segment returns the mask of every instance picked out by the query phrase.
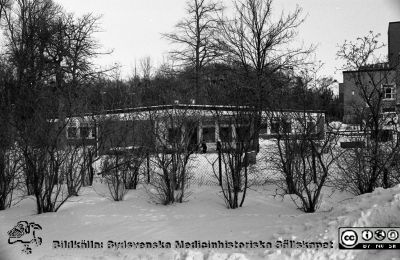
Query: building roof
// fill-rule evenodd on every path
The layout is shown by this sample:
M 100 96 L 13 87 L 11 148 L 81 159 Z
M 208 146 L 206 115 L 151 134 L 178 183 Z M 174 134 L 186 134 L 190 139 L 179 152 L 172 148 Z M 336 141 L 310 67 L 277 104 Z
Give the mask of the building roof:
M 343 71 L 343 73 L 348 73 L 365 72 L 383 71 L 394 71 L 395 69 L 391 67 L 389 63 L 377 63 L 375 64 L 371 64 L 364 66 L 361 67 L 357 70 L 351 70 Z
M 105 111 L 106 114 L 115 114 L 135 112 L 160 111 L 162 110 L 177 109 L 197 110 L 204 111 L 256 111 L 255 107 L 245 106 L 219 105 L 205 105 L 183 104 L 171 104 L 167 105 L 148 106 L 142 107 L 126 108 L 110 110 Z M 310 110 L 288 109 L 278 109 L 274 110 L 269 111 L 284 112 L 299 112 L 320 113 L 325 113 L 325 110 Z

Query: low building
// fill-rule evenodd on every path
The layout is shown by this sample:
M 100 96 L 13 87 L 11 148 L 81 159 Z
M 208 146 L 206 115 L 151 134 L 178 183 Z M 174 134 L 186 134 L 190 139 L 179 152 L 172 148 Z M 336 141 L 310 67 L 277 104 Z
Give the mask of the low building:
M 248 150 L 258 150 L 259 138 L 275 138 L 283 135 L 294 136 L 300 133 L 303 128 L 309 129 L 316 138 L 323 138 L 324 132 L 325 115 L 323 111 L 298 111 L 292 110 L 266 111 L 261 114 L 261 121 L 256 132 L 256 119 L 259 113 L 248 107 L 200 105 L 191 105 L 179 104 L 177 105 L 167 105 L 115 110 L 96 115 L 89 115 L 69 119 L 66 129 L 66 138 L 69 143 L 82 143 L 82 139 L 87 145 L 97 145 L 101 154 L 114 149 L 124 149 L 145 148 L 151 151 L 161 147 L 171 149 L 182 142 L 195 151 L 201 151 L 201 147 L 205 145 L 208 152 L 216 152 L 218 142 L 223 147 L 235 147 L 244 143 L 248 146 Z

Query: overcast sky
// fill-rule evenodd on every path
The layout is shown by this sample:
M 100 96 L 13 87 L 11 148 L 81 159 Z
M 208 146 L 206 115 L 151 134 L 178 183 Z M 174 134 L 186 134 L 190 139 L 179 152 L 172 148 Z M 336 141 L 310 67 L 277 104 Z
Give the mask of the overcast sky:
M 64 7 L 66 11 L 75 13 L 79 15 L 90 12 L 102 16 L 101 23 L 102 31 L 97 36 L 104 49 L 113 49 L 112 54 L 102 58 L 98 61 L 100 65 L 112 64 L 117 62 L 121 64 L 123 77 L 131 74 L 135 65 L 135 59 L 138 63 L 141 57 L 150 56 L 154 62 L 155 67 L 162 62 L 168 51 L 172 46 L 166 40 L 161 38 L 161 33 L 173 31 L 175 25 L 185 14 L 185 0 L 55 0 Z M 392 21 L 400 21 L 400 0 L 274 0 L 275 11 L 279 13 L 283 10 L 289 12 L 299 5 L 307 16 L 305 23 L 299 29 L 299 40 L 309 44 L 318 44 L 316 55 L 325 65 L 321 74 L 334 76 L 337 80 L 342 81 L 341 72 L 336 70 L 340 65 L 340 61 L 335 59 L 338 44 L 342 43 L 346 39 L 350 40 L 367 34 L 370 30 L 381 33 L 381 41 L 387 44 L 387 35 L 388 23 Z M 386 55 L 386 47 L 381 54 Z M 227 4 L 229 0 L 224 0 Z

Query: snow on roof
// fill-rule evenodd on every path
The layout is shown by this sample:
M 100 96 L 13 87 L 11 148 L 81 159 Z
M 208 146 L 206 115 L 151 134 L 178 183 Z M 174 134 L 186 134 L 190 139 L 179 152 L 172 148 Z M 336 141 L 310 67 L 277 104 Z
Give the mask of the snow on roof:
M 81 116 L 75 116 L 82 119 L 79 121 L 94 121 L 102 119 L 129 120 L 143 120 L 150 117 L 155 117 L 170 115 L 181 116 L 185 115 L 192 116 L 228 116 L 233 114 L 231 113 L 242 112 L 249 112 L 256 111 L 254 107 L 246 106 L 218 105 L 205 105 L 183 104 L 177 104 L 173 105 L 164 105 L 141 107 L 107 110 L 103 112 L 88 114 Z M 306 110 L 284 109 L 280 109 L 278 110 L 270 110 L 269 112 L 265 111 L 262 112 L 262 117 L 276 116 L 277 114 L 296 113 L 304 113 L 308 115 L 314 116 L 325 113 L 325 111 L 319 110 Z

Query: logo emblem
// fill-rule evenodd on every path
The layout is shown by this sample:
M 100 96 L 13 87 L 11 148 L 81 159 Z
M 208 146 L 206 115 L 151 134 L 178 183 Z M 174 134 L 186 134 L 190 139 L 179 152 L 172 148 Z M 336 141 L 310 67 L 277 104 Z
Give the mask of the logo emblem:
M 363 240 L 368 241 L 372 239 L 373 237 L 373 232 L 370 230 L 363 230 L 362 232 L 362 236 Z
M 341 242 L 344 246 L 348 247 L 352 247 L 357 243 L 358 239 L 357 233 L 355 231 L 351 230 L 345 230 L 341 235 Z
M 399 235 L 398 231 L 394 230 L 390 230 L 389 232 L 388 230 L 387 237 L 388 239 L 392 241 L 396 240 L 399 236 Z
M 9 244 L 13 244 L 20 243 L 24 245 L 24 249 L 21 251 L 27 254 L 31 254 L 32 252 L 32 245 L 38 246 L 42 244 L 42 238 L 36 235 L 37 230 L 42 230 L 42 227 L 38 224 L 31 222 L 23 221 L 19 221 L 16 226 L 15 226 L 10 230 L 7 232 L 8 236 L 9 236 L 8 241 Z
M 376 230 L 375 233 L 375 239 L 379 241 L 383 241 L 381 240 L 385 239 L 386 235 L 386 232 L 384 230 L 380 229 L 378 230 Z

